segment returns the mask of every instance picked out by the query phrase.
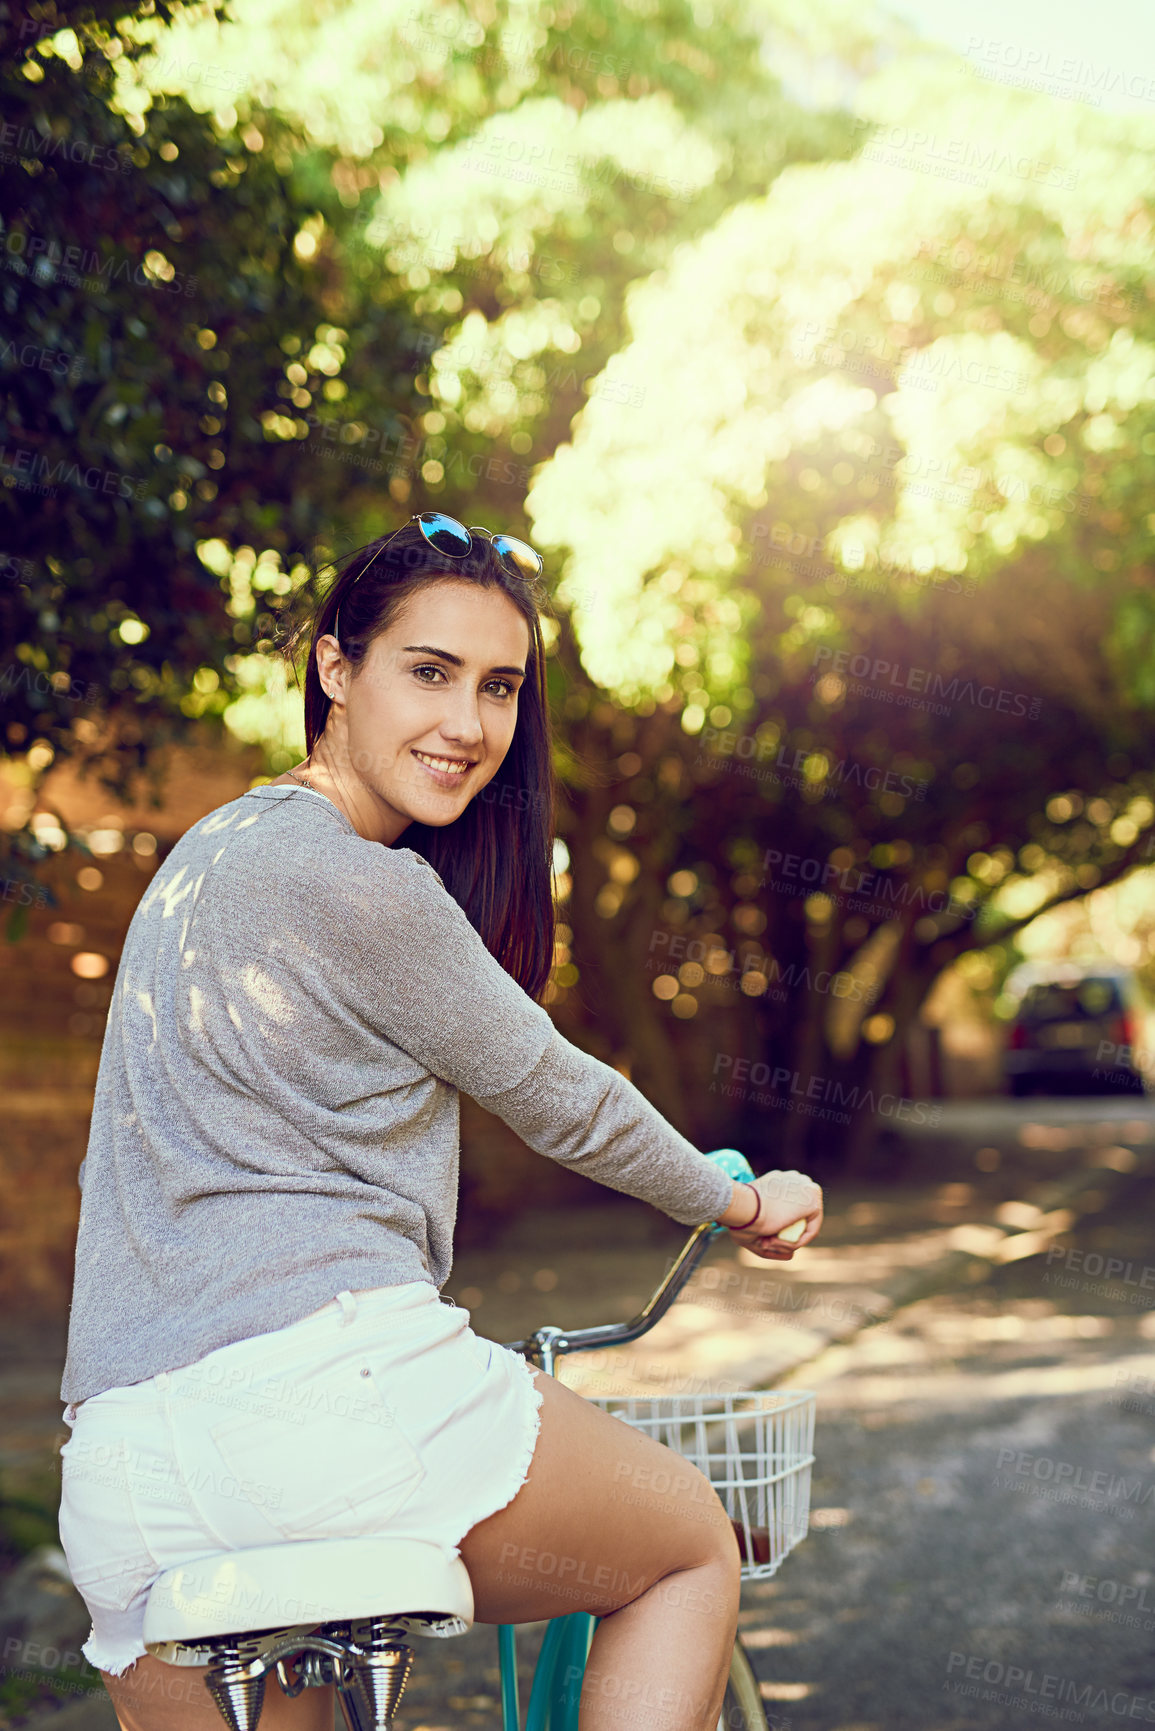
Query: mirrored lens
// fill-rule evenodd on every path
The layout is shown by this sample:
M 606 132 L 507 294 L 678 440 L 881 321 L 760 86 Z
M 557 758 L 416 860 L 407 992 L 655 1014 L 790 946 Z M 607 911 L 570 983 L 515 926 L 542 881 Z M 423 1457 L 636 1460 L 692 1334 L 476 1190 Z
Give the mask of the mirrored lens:
M 493 538 L 492 544 L 496 553 L 501 557 L 510 559 L 521 573 L 526 576 L 539 575 L 543 569 L 542 557 L 530 546 L 522 540 L 505 535 L 498 535 Z
M 446 514 L 430 512 L 419 514 L 417 520 L 425 540 L 439 552 L 452 557 L 460 557 L 468 553 L 471 545 L 471 534 L 461 523 Z

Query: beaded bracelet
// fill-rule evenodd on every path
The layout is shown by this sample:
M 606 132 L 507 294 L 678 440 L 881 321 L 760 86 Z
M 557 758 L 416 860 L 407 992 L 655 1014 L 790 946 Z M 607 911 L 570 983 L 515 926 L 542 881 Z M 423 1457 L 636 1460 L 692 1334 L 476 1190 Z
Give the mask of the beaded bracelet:
M 734 1231 L 745 1231 L 757 1220 L 762 1208 L 761 1196 L 753 1184 L 747 1181 L 743 1181 L 744 1187 L 754 1190 L 756 1201 L 755 1211 L 750 1220 L 742 1225 L 738 1226 L 732 1226 L 728 1229 Z

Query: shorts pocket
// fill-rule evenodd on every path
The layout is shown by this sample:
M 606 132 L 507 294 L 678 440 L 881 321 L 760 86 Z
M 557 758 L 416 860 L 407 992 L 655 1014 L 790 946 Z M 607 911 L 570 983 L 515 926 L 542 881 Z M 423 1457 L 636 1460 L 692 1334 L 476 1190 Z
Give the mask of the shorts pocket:
M 252 1503 L 285 1539 L 353 1537 L 380 1530 L 412 1496 L 426 1475 L 421 1459 L 380 1392 L 367 1364 L 346 1354 L 330 1353 L 304 1366 L 279 1368 L 272 1376 L 251 1380 L 248 1391 L 262 1406 L 262 1415 L 227 1418 L 208 1429 L 226 1471 L 219 1488 L 222 1495 Z

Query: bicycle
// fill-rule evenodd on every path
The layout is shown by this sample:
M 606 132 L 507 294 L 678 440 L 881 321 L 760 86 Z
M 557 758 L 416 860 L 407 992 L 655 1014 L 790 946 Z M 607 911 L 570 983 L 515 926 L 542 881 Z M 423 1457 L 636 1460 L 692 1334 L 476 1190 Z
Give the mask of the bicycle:
M 150 1589 L 143 1636 L 147 1651 L 174 1665 L 207 1666 L 205 1684 L 230 1731 L 257 1731 L 267 1678 L 272 1671 L 290 1699 L 307 1687 L 336 1685 L 347 1731 L 390 1731 L 415 1657 L 407 1639 L 414 1634 L 451 1638 L 472 1627 L 473 1593 L 464 1563 L 421 1539 L 374 1537 L 310 1540 L 212 1554 L 164 1571 Z M 596 1404 L 663 1442 L 701 1467 L 720 1495 L 738 1537 L 744 1579 L 768 1578 L 807 1533 L 815 1399 L 809 1391 L 743 1393 L 596 1398 Z M 550 1375 L 568 1353 L 627 1344 L 647 1333 L 666 1314 L 722 1227 L 709 1223 L 696 1227 L 646 1303 L 631 1321 L 567 1331 L 550 1324 L 507 1346 Z M 582 1678 L 597 1617 L 577 1611 L 549 1620 L 533 1674 L 524 1731 L 576 1731 Z M 738 1636 L 717 1731 L 768 1731 L 759 1684 Z M 521 1731 L 515 1625 L 501 1625 L 498 1632 L 502 1731 Z M 732 1179 L 750 1179 L 753 1170 L 734 1149 L 710 1155 Z

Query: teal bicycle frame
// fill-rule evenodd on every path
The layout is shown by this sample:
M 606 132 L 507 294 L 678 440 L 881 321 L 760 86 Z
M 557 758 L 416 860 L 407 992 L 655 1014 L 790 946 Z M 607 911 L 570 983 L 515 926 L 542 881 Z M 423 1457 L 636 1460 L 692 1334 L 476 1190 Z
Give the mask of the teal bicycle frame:
M 577 1731 L 581 1687 L 593 1633 L 599 1619 L 588 1612 L 567 1613 L 548 1622 L 531 1685 L 524 1731 Z M 539 1329 L 531 1337 L 506 1344 L 549 1374 L 555 1374 L 556 1360 L 567 1353 L 629 1343 L 653 1327 L 669 1309 L 715 1237 L 726 1230 L 709 1222 L 695 1229 L 646 1305 L 630 1322 L 569 1331 L 550 1326 Z M 516 1650 L 516 1625 L 498 1626 L 501 1702 L 503 1731 L 521 1731 Z M 753 1179 L 753 1170 L 739 1151 L 727 1149 L 711 1153 L 709 1158 L 736 1182 Z
M 571 1613 L 549 1621 L 532 1682 L 524 1731 L 577 1731 L 582 1680 L 592 1637 L 598 1619 L 587 1613 Z M 498 1627 L 501 1673 L 501 1698 L 503 1731 L 520 1731 L 519 1693 L 516 1660 L 516 1627 L 509 1625 Z

